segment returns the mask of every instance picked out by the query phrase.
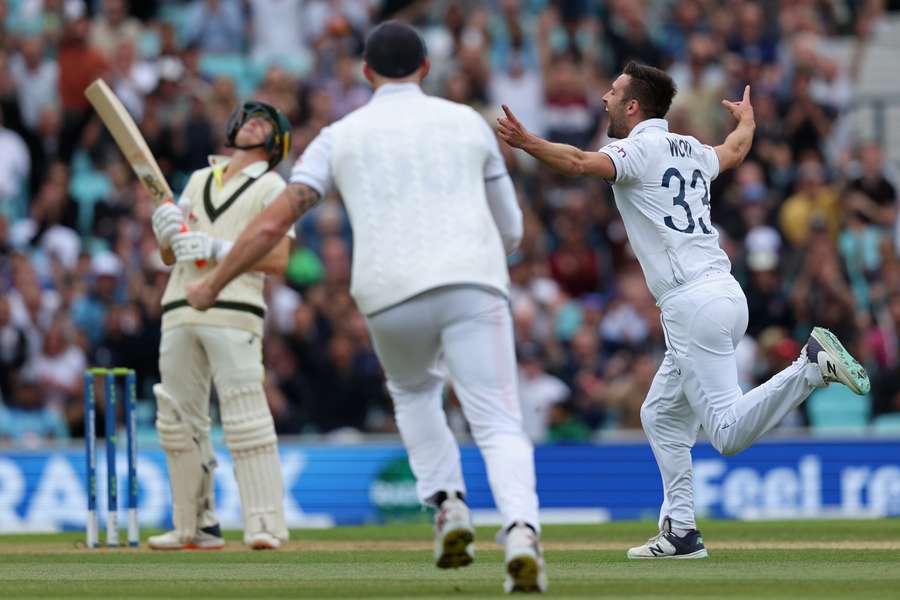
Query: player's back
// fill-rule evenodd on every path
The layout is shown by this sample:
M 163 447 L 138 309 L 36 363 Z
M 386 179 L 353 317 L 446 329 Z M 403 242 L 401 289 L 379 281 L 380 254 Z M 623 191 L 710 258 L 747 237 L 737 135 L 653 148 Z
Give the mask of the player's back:
M 710 221 L 710 183 L 718 175 L 719 167 L 715 151 L 692 137 L 669 133 L 664 119 L 650 119 L 639 124 L 626 139 L 611 143 L 602 149 L 614 162 L 617 172 L 613 187 L 617 206 L 622 216 L 631 245 L 642 266 L 649 288 L 658 299 L 671 290 L 696 279 L 708 272 L 730 272 L 730 261 L 720 246 L 718 233 Z
M 444 285 L 471 283 L 506 290 L 508 280 L 502 243 L 487 204 L 484 182 L 485 167 L 491 151 L 482 118 L 469 107 L 422 94 L 418 87 L 397 86 L 376 95 L 371 102 L 331 126 L 331 165 L 334 181 L 347 208 L 354 234 L 353 272 L 351 290 L 363 313 L 372 313 L 426 290 Z

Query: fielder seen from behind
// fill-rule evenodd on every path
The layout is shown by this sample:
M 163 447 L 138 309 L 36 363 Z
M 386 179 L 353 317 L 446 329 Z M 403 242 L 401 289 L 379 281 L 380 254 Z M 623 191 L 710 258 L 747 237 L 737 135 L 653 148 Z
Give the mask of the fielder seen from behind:
M 157 402 L 157 431 L 166 454 L 173 500 L 173 531 L 148 538 L 150 548 L 165 550 L 188 548 L 214 549 L 224 547 L 214 503 L 213 471 L 216 463 L 209 437 L 209 405 L 211 380 L 216 384 L 225 439 L 232 455 L 244 522 L 244 543 L 255 549 L 276 549 L 288 536 L 283 509 L 283 484 L 274 425 L 263 388 L 262 342 L 265 307 L 263 292 L 265 273 L 283 273 L 290 255 L 292 231 L 284 231 L 250 268 L 221 291 L 219 300 L 203 313 L 190 307 L 186 298 L 186 285 L 203 277 L 228 254 L 245 225 L 258 215 L 284 190 L 286 183 L 272 169 L 286 156 L 290 145 L 290 123 L 276 108 L 260 102 L 246 102 L 231 115 L 227 127 L 227 145 L 237 149 L 231 157 L 210 157 L 210 167 L 193 172 L 178 204 L 166 203 L 155 210 L 152 223 L 165 263 L 177 262 L 164 293 L 160 358 L 161 383 L 153 387 Z M 186 219 L 190 232 L 179 233 Z M 196 260 L 208 261 L 203 268 L 196 267 Z
M 339 190 L 348 211 L 354 235 L 351 292 L 367 322 L 393 398 L 397 424 L 405 444 L 421 501 L 437 508 L 435 557 L 438 568 L 463 567 L 472 561 L 474 531 L 465 501 L 459 450 L 442 410 L 443 356 L 473 435 L 485 459 L 490 487 L 503 518 L 506 549 L 506 590 L 537 591 L 545 589 L 532 445 L 523 430 L 518 398 L 512 322 L 507 296 L 509 281 L 504 254 L 516 249 L 522 234 L 522 215 L 495 136 L 488 124 L 472 108 L 425 95 L 418 85 L 429 69 L 424 43 L 411 27 L 390 21 L 374 29 L 366 41 L 364 74 L 376 90 L 370 103 L 321 131 L 294 167 L 289 187 L 241 235 L 231 252 L 208 277 L 190 287 L 188 299 L 195 308 L 207 309 L 228 283 L 270 251 L 294 222 L 332 188 Z
M 740 165 L 751 147 L 755 124 L 748 85 L 740 102 L 722 101 L 738 124 L 722 145 L 711 148 L 691 137 L 670 133 L 665 117 L 677 89 L 668 74 L 655 68 L 630 62 L 603 98 L 609 115 L 608 136 L 621 139 L 591 153 L 567 145 L 550 143 L 528 132 L 505 106 L 506 117 L 498 119 L 500 137 L 564 174 L 598 176 L 612 183 L 614 194 L 632 248 L 641 265 L 649 289 L 656 298 L 666 336 L 667 351 L 641 409 L 641 421 L 662 474 L 664 499 L 659 518 L 660 533 L 643 545 L 628 550 L 628 558 L 702 558 L 708 556 L 699 531 L 695 528 L 691 452 L 701 425 L 715 448 L 724 455 L 733 455 L 748 447 L 817 389 L 831 382 L 840 382 L 859 395 L 868 392 L 870 383 L 864 370 L 829 331 L 816 327 L 795 363 L 745 395 L 738 384 L 735 348 L 749 324 L 745 294 L 730 273 L 731 266 L 710 219 L 709 184 L 720 172 Z

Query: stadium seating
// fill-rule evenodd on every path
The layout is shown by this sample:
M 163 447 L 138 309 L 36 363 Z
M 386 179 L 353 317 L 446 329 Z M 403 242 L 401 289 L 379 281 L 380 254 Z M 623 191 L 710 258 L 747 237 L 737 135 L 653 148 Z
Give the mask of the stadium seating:
M 832 429 L 855 429 L 862 430 L 868 422 L 870 413 L 870 396 L 858 396 L 852 393 L 848 388 L 838 385 L 832 385 L 825 388 L 815 391 L 807 401 L 807 408 L 810 424 L 815 430 Z

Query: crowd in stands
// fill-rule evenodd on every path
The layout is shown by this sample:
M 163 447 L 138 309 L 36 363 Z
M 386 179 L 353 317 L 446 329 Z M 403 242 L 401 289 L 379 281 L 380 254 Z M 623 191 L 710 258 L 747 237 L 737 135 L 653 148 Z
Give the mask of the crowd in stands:
M 29 445 L 83 435 L 82 382 L 86 366 L 125 366 L 137 369 L 140 398 L 152 404 L 150 387 L 159 378 L 160 299 L 168 277 L 150 227 L 151 202 L 89 107 L 82 90 L 97 77 L 104 77 L 134 116 L 174 190 L 223 147 L 225 119 L 241 100 L 256 98 L 280 107 L 294 124 L 292 158 L 279 166 L 284 175 L 318 130 L 367 102 L 371 92 L 361 75 L 361 48 L 369 27 L 388 17 L 412 22 L 425 38 L 432 64 L 425 91 L 473 106 L 491 123 L 506 102 L 527 127 L 541 136 L 594 150 L 608 142 L 602 94 L 630 58 L 668 70 L 680 89 L 668 117 L 671 128 L 714 146 L 732 127 L 720 99 L 737 97 L 749 81 L 758 124 L 753 149 L 743 166 L 716 179 L 711 188 L 713 222 L 748 298 L 751 324 L 738 352 L 741 384 L 749 390 L 795 359 L 814 324 L 831 328 L 864 363 L 873 378 L 872 392 L 857 402 L 835 386 L 815 395 L 784 423 L 791 426 L 864 425 L 900 411 L 900 274 L 897 178 L 878 139 L 859 137 L 849 118 L 864 48 L 897 3 L 881 1 L 648 0 L 195 0 L 0 0 L 0 440 Z M 526 217 L 521 249 L 508 259 L 525 426 L 536 441 L 582 440 L 622 429 L 640 428 L 639 409 L 665 348 L 658 312 L 627 241 L 606 182 L 564 178 L 502 145 Z M 394 432 L 389 396 L 362 317 L 348 293 L 353 236 L 338 196 L 330 196 L 298 224 L 298 243 L 283 277 L 270 277 L 267 287 L 266 389 L 280 434 Z M 451 426 L 466 428 L 450 387 L 446 398 Z

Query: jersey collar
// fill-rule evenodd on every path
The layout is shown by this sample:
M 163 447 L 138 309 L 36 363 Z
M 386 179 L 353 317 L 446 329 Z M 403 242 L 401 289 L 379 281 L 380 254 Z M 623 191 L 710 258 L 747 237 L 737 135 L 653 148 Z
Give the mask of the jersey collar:
M 260 160 L 248 165 L 240 172 L 251 179 L 256 179 L 260 177 L 268 171 L 269 167 L 267 162 Z M 222 171 L 230 160 L 230 156 L 220 155 L 210 155 L 208 158 L 209 164 L 215 169 Z
M 403 83 L 386 83 L 380 86 L 375 92 L 372 98 L 373 100 L 389 96 L 404 94 L 410 94 L 423 95 L 424 93 L 418 84 L 410 82 L 405 82 Z
M 634 126 L 630 133 L 628 134 L 628 138 L 634 137 L 646 130 L 652 128 L 660 128 L 667 132 L 668 132 L 668 123 L 665 119 L 657 118 L 651 118 L 643 121 Z

